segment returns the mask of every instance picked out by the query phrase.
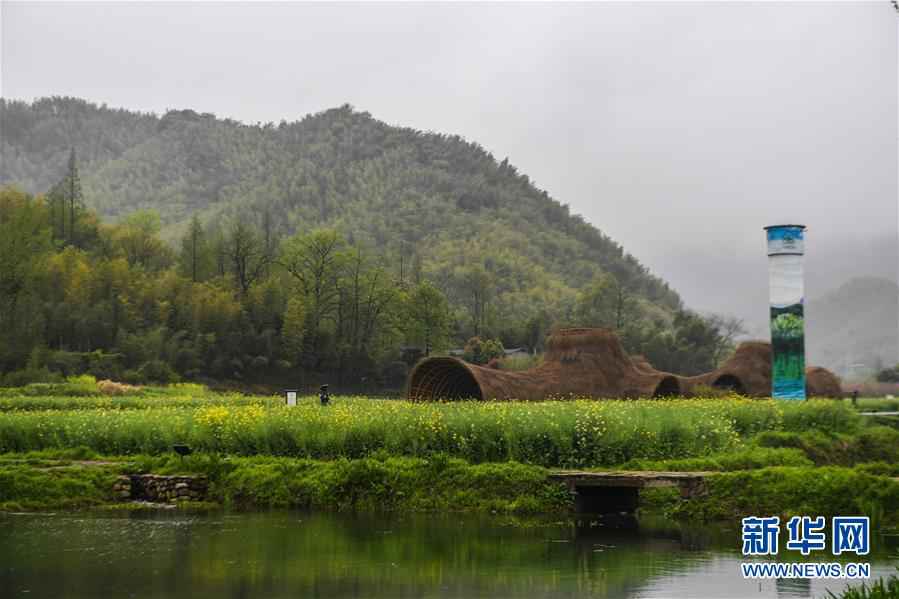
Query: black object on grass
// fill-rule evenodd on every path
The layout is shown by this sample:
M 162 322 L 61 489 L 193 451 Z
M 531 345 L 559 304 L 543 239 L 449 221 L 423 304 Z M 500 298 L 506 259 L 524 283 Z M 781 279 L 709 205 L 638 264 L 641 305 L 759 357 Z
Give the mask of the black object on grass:
M 181 457 L 182 463 L 184 457 L 192 453 L 192 449 L 188 445 L 180 444 L 173 444 L 172 449 Z

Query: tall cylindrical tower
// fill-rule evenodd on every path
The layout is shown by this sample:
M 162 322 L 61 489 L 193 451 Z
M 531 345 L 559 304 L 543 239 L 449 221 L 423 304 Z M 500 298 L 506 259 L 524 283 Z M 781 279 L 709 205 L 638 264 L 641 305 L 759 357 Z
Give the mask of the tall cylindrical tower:
M 778 225 L 766 227 L 769 262 L 770 318 L 772 349 L 772 396 L 777 399 L 805 399 L 804 294 L 803 267 L 805 225 Z

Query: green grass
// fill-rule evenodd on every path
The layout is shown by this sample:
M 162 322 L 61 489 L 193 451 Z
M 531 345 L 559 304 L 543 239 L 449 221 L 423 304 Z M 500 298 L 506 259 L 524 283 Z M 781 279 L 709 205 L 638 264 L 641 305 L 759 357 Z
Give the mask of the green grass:
M 859 585 L 851 586 L 846 589 L 838 595 L 828 592 L 829 599 L 899 599 L 899 576 L 895 575 L 890 575 L 887 579 L 881 578 L 871 583 L 863 583 Z
M 111 477 L 123 472 L 202 473 L 210 478 L 210 501 L 237 507 L 300 507 L 317 509 L 494 511 L 505 513 L 558 513 L 570 508 L 570 498 L 562 486 L 546 481 L 547 468 L 613 468 L 720 472 L 706 497 L 684 502 L 675 492 L 644 493 L 644 502 L 682 518 L 729 519 L 745 511 L 799 513 L 804 509 L 851 509 L 893 522 L 896 516 L 895 476 L 899 476 L 899 429 L 873 425 L 846 402 L 819 400 L 792 402 L 722 398 L 627 401 L 591 401 L 415 403 L 359 397 L 336 397 L 330 407 L 320 407 L 316 398 L 304 397 L 296 407 L 286 407 L 280 398 L 211 393 L 196 384 L 143 389 L 137 394 L 111 397 L 95 394 L 97 383 L 82 377 L 63 383 L 59 395 L 38 395 L 43 386 L 9 390 L 0 399 L 0 509 L 32 509 L 110 505 Z M 188 443 L 196 453 L 182 462 L 170 452 L 174 443 Z M 86 460 L 115 462 L 94 467 L 78 463 Z
M 200 407 L 217 406 L 236 407 L 249 406 L 270 407 L 281 406 L 285 401 L 279 397 L 249 396 L 237 394 L 213 394 L 206 391 L 196 395 L 188 394 L 149 394 L 134 396 L 0 396 L 0 412 L 72 411 L 89 410 L 139 410 L 151 408 L 177 408 L 196 409 Z
M 866 515 L 872 518 L 872 525 L 875 529 L 884 524 L 895 524 L 899 518 L 899 481 L 854 469 L 831 467 L 810 468 L 806 467 L 774 467 L 757 470 L 746 470 L 722 473 L 706 479 L 707 494 L 687 501 L 678 501 L 672 512 L 676 517 L 706 521 L 721 520 L 734 522 L 743 517 L 760 513 L 787 517 L 812 514 L 829 517 L 839 515 Z
M 745 470 L 776 466 L 813 466 L 813 463 L 802 450 L 794 448 L 775 448 L 751 446 L 725 453 L 716 454 L 704 457 L 661 460 L 651 460 L 639 459 L 629 461 L 621 465 L 619 469 L 628 470 L 674 471 L 680 472 L 693 471 L 728 471 Z
M 68 462 L 66 453 L 40 452 L 25 454 L 6 454 L 0 457 L 0 510 L 76 508 L 115 504 L 112 487 L 117 475 L 145 473 L 166 474 L 203 474 L 211 480 L 207 502 L 237 508 L 299 508 L 340 511 L 478 511 L 517 514 L 556 514 L 566 512 L 571 506 L 571 497 L 565 487 L 547 480 L 547 470 L 537 466 L 514 463 L 472 465 L 440 454 L 427 459 L 383 456 L 353 460 L 340 459 L 329 461 L 268 457 L 223 458 L 213 454 L 195 454 L 183 460 L 173 456 L 140 456 L 103 458 L 101 465 L 86 465 Z
M 332 406 L 322 408 L 314 398 L 303 398 L 297 407 L 288 407 L 269 398 L 247 398 L 207 394 L 200 397 L 64 398 L 28 398 L 6 400 L 18 405 L 0 412 L 0 453 L 82 446 L 108 455 L 166 454 L 174 443 L 186 443 L 198 451 L 250 456 L 255 455 L 289 456 L 314 459 L 363 458 L 382 451 L 395 456 L 426 457 L 439 452 L 474 463 L 514 461 L 552 467 L 598 467 L 618 465 L 633 460 L 664 460 L 707 457 L 743 448 L 752 436 L 762 431 L 821 431 L 831 434 L 849 434 L 861 429 L 862 421 L 848 406 L 824 400 L 791 403 L 768 400 L 714 399 L 623 401 L 592 401 L 411 403 L 403 401 L 337 397 Z M 96 402 L 76 409 L 40 409 L 33 402 Z
M 263 456 L 239 457 L 197 453 L 182 460 L 173 455 L 103 457 L 101 465 L 66 464 L 67 457 L 84 453 L 47 452 L 0 455 L 0 509 L 50 509 L 115 505 L 111 491 L 116 475 L 141 473 L 206 475 L 211 483 L 205 506 L 216 505 L 240 509 L 297 508 L 327 511 L 486 512 L 505 514 L 560 516 L 571 513 L 572 499 L 565 485 L 548 481 L 546 468 L 514 462 L 475 464 L 440 454 L 424 458 L 397 457 L 381 454 L 361 459 L 316 460 Z M 737 522 L 740 517 L 758 513 L 781 515 L 813 514 L 827 516 L 853 514 L 870 516 L 875 529 L 899 523 L 899 482 L 872 470 L 834 467 L 818 468 L 807 466 L 772 467 L 724 472 L 706 478 L 706 494 L 683 500 L 676 488 L 641 491 L 641 509 L 659 511 L 682 520 Z
M 116 475 L 115 468 L 103 467 L 63 466 L 42 464 L 2 463 L 0 467 L 0 510 L 8 511 L 67 508 L 78 508 L 94 506 L 113 501 L 112 488 Z
M 889 411 L 899 411 L 899 398 L 895 398 L 891 399 L 887 398 L 859 398 L 857 401 L 857 409 L 860 411 L 870 412 Z M 851 399 L 845 399 L 844 402 L 851 405 Z
M 754 438 L 754 443 L 761 447 L 770 448 L 793 448 L 798 449 L 817 465 L 851 465 L 868 462 L 876 462 L 899 463 L 899 430 L 884 426 L 869 426 L 852 435 L 816 430 L 797 432 L 770 431 L 761 433 Z

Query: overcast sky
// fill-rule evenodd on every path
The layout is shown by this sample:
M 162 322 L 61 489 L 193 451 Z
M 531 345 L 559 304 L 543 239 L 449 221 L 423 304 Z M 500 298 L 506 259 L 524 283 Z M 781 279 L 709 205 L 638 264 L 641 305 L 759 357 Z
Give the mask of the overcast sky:
M 540 186 L 612 237 L 680 291 L 689 306 L 765 320 L 767 312 L 767 275 L 762 226 L 785 221 L 808 224 L 807 292 L 812 297 L 840 284 L 853 273 L 897 276 L 897 16 L 887 0 L 868 3 L 713 3 L 520 5 L 121 3 L 2 3 L 2 96 L 29 100 L 46 95 L 72 95 L 113 106 L 157 112 L 186 107 L 248 122 L 290 120 L 348 102 L 389 123 L 460 135 L 480 143 L 500 159 L 506 157 Z

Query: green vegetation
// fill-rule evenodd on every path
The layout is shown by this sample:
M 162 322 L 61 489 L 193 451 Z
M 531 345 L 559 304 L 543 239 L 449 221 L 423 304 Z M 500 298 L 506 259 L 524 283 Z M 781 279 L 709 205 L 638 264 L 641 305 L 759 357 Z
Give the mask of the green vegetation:
M 851 586 L 838 595 L 835 595 L 828 591 L 828 596 L 832 599 L 899 599 L 899 576 L 894 575 L 890 575 L 887 579 L 881 578 L 871 583 L 864 583 L 855 586 Z
M 594 467 L 618 465 L 633 459 L 659 460 L 710 455 L 739 448 L 746 439 L 761 431 L 802 431 L 816 429 L 830 433 L 849 433 L 861 427 L 860 418 L 847 405 L 821 400 L 794 404 L 741 399 L 707 400 L 625 401 L 475 402 L 413 404 L 404 401 L 336 398 L 333 405 L 323 410 L 314 398 L 302 398 L 297 407 L 290 408 L 275 400 L 249 400 L 146 398 L 86 398 L 78 401 L 83 409 L 65 410 L 43 409 L 50 399 L 10 399 L 1 403 L 0 422 L 0 451 L 23 451 L 84 446 L 105 454 L 167 453 L 173 443 L 187 443 L 197 450 L 242 455 L 272 455 L 325 459 L 366 457 L 382 450 L 394 455 L 426 457 L 439 452 L 476 463 L 512 460 L 552 467 Z
M 28 460 L 14 459 L 0 459 L 0 510 L 13 511 L 26 509 L 69 508 L 79 508 L 95 506 L 113 501 L 112 487 L 117 474 L 112 468 L 104 467 L 73 465 L 41 464 L 39 460 L 32 458 Z
M 716 454 L 705 457 L 687 458 L 663 460 L 647 460 L 643 459 L 631 460 L 621 465 L 621 469 L 626 470 L 673 471 L 728 471 L 757 469 L 772 466 L 813 466 L 814 464 L 803 451 L 793 448 L 776 448 L 752 446 L 730 452 Z
M 692 374 L 711 369 L 731 345 L 734 329 L 684 310 L 679 297 L 621 247 L 537 188 L 512 166 L 460 138 L 391 127 L 347 106 L 278 126 L 246 126 L 191 111 L 173 111 L 162 117 L 111 110 L 74 99 L 54 98 L 27 103 L 1 100 L 0 184 L 20 185 L 37 196 L 0 187 L 0 385 L 15 386 L 83 373 L 127 383 L 225 380 L 287 385 L 314 373 L 363 389 L 401 387 L 411 360 L 403 361 L 403 346 L 434 353 L 476 337 L 500 340 L 505 346 L 541 349 L 546 333 L 556 325 L 599 325 L 617 328 L 629 352 L 643 354 L 659 368 Z M 106 225 L 93 211 L 117 222 Z
M 875 528 L 884 523 L 886 516 L 894 525 L 899 514 L 896 509 L 899 504 L 899 481 L 846 468 L 832 467 L 809 468 L 793 467 L 771 467 L 757 470 L 744 470 L 722 473 L 706 480 L 707 494 L 687 501 L 679 501 L 673 511 L 673 515 L 690 519 L 735 521 L 739 518 L 754 513 L 779 514 L 787 516 L 810 514 L 829 516 L 848 514 L 867 515 L 873 519 Z M 889 506 L 891 513 L 885 514 L 884 509 Z
M 876 381 L 884 383 L 895 383 L 899 382 L 899 363 L 895 367 L 891 368 L 886 368 L 879 371 L 876 376 Z
M 35 453 L 0 455 L 0 510 L 84 507 L 115 503 L 112 487 L 116 475 L 150 472 L 157 474 L 189 473 L 207 475 L 211 484 L 207 500 L 218 505 L 239 508 L 297 507 L 323 510 L 486 511 L 523 514 L 558 513 L 568 509 L 571 499 L 564 487 L 548 482 L 544 468 L 514 463 L 471 465 L 461 460 L 438 455 L 426 459 L 380 456 L 376 458 L 324 461 L 256 456 L 251 458 L 221 457 L 214 454 L 191 455 L 183 461 L 174 456 L 133 456 L 127 460 L 112 458 L 92 464 L 53 459 L 51 451 Z
M 83 454 L 83 450 L 74 454 L 43 452 L 0 455 L 0 509 L 8 510 L 83 507 L 116 504 L 111 488 L 116 475 L 151 472 L 157 474 L 201 474 L 209 477 L 210 487 L 205 505 L 238 508 L 296 507 L 327 511 L 453 511 L 556 515 L 570 512 L 573 500 L 564 486 L 548 481 L 546 468 L 514 462 L 473 464 L 441 454 L 420 458 L 397 457 L 383 453 L 360 459 L 315 460 L 264 456 L 243 457 L 195 454 L 183 460 L 173 455 L 100 458 L 97 462 L 72 461 L 65 456 Z M 643 490 L 640 509 L 663 513 L 676 519 L 732 522 L 756 512 L 785 515 L 812 513 L 830 516 L 851 513 L 871 516 L 875 528 L 899 525 L 899 480 L 860 469 L 800 466 L 770 467 L 724 472 L 706 478 L 707 493 L 685 501 L 674 488 Z
M 504 348 L 501 341 L 492 339 L 483 340 L 478 337 L 472 337 L 465 345 L 462 358 L 469 362 L 482 365 L 504 356 Z
M 856 463 L 881 461 L 899 463 L 899 430 L 890 427 L 873 425 L 852 435 L 844 435 L 815 430 L 802 433 L 792 432 L 766 432 L 759 435 L 754 441 L 761 447 L 789 447 L 798 448 L 817 465 L 851 465 Z
M 899 398 L 887 398 L 861 397 L 856 402 L 858 410 L 868 412 L 895 411 L 899 411 Z M 847 399 L 846 402 L 851 402 L 851 399 Z
M 800 338 L 803 334 L 803 317 L 790 313 L 781 313 L 774 318 L 771 324 L 772 334 L 779 338 L 790 339 Z
M 204 473 L 211 481 L 209 501 L 242 508 L 267 506 L 349 510 L 457 510 L 511 513 L 559 513 L 570 508 L 570 498 L 562 486 L 546 481 L 549 467 L 721 472 L 709 482 L 709 494 L 687 501 L 668 489 L 643 493 L 643 507 L 679 518 L 718 519 L 745 512 L 775 509 L 794 514 L 804 509 L 848 509 L 869 514 L 884 525 L 896 522 L 899 429 L 871 424 L 844 401 L 782 402 L 733 398 L 624 401 L 470 402 L 424 403 L 339 396 L 325 409 L 312 397 L 300 398 L 298 407 L 285 407 L 282 398 L 211 393 L 197 385 L 146 388 L 127 396 L 100 395 L 101 384 L 85 376 L 54 386 L 57 396 L 35 396 L 41 385 L 12 389 L 0 399 L 0 504 L 5 509 L 31 509 L 110 504 L 112 478 L 119 473 Z M 170 451 L 174 443 L 186 443 L 196 452 L 182 461 Z

